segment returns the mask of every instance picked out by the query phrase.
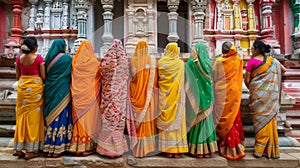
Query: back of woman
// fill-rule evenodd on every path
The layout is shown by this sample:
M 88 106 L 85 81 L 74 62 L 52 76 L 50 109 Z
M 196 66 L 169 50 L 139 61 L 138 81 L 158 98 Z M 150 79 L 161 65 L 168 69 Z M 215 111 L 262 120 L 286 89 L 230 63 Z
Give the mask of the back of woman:
M 45 77 L 44 59 L 40 56 L 36 56 L 35 53 L 38 47 L 36 37 L 26 37 L 21 45 L 22 52 L 25 54 L 16 59 L 16 71 L 18 82 L 18 93 L 16 103 L 16 126 L 14 138 L 14 149 L 15 151 L 14 156 L 24 156 L 25 154 L 25 159 L 28 159 L 39 156 L 38 152 L 43 149 L 44 138 L 44 129 L 43 106 L 44 101 L 43 96 L 44 87 L 43 85 L 43 81 Z M 26 151 L 26 154 L 22 152 L 22 150 Z
M 132 77 L 130 81 L 130 97 L 132 108 L 135 118 L 135 123 L 137 131 L 138 143 L 133 150 L 133 154 L 137 157 L 144 157 L 149 153 L 155 151 L 155 137 L 156 129 L 154 120 L 155 118 L 156 107 L 155 100 L 157 99 L 157 95 L 154 89 L 157 89 L 157 80 L 156 61 L 155 57 L 148 55 L 148 45 L 146 41 L 139 41 L 137 45 L 134 53 L 131 60 L 131 71 Z
M 236 49 L 234 45 L 229 42 L 224 42 L 222 46 L 222 50 L 223 56 L 216 59 L 214 66 L 213 80 L 214 84 L 215 105 L 214 109 L 215 119 L 217 123 L 216 131 L 219 138 L 219 147 L 220 155 L 228 159 L 233 160 L 239 160 L 245 156 L 245 149 L 241 142 L 244 141 L 244 135 L 243 128 L 241 120 L 240 111 L 240 107 L 242 91 L 243 67 L 243 60 L 239 57 Z
M 52 44 L 45 58 L 45 62 L 47 73 L 47 78 L 45 81 L 45 103 L 44 114 L 47 127 L 47 133 L 44 148 L 44 152 L 48 153 L 47 157 L 58 157 L 64 152 L 69 150 L 71 140 L 73 131 L 71 99 L 70 87 L 71 77 L 72 60 L 71 56 L 65 53 L 66 44 L 64 39 L 55 39 Z
M 281 84 L 281 80 L 282 70 L 285 71 L 285 69 L 276 59 L 266 55 L 266 53 L 270 52 L 270 46 L 264 44 L 261 40 L 256 40 L 253 44 L 252 50 L 253 58 L 250 59 L 247 65 L 246 70 L 245 81 L 246 85 L 249 89 L 250 95 L 250 103 L 249 105 L 252 112 L 255 136 L 254 155 L 256 157 L 262 157 L 263 155 L 269 158 L 279 158 L 280 156 L 279 144 L 278 139 L 276 115 L 279 111 L 280 107 L 279 98 L 280 100 Z
M 188 152 L 187 136 L 186 131 L 185 99 L 184 84 L 184 65 L 183 61 L 178 58 L 179 51 L 178 48 L 177 43 L 169 43 L 166 47 L 165 51 L 165 55 L 158 61 L 159 85 L 159 110 L 160 114 L 158 118 L 156 119 L 157 127 L 159 130 L 159 150 L 165 153 L 167 157 L 173 157 L 177 158 L 182 156 L 180 154 Z

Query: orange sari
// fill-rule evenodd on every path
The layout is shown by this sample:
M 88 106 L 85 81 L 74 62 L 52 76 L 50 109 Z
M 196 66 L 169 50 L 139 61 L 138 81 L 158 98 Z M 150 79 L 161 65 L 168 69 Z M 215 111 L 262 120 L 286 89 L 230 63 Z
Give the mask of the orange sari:
M 100 82 L 99 63 L 94 53 L 92 43 L 84 39 L 81 44 L 77 51 L 72 63 L 71 82 L 72 104 L 72 115 L 74 126 L 74 130 L 70 150 L 70 152 L 75 152 L 80 153 L 93 150 L 95 147 L 92 139 L 96 136 L 96 134 L 100 128 L 101 121 L 99 109 L 100 103 Z
M 134 55 L 132 57 L 131 64 L 132 78 L 130 84 L 130 98 L 132 106 L 132 109 L 135 115 L 135 123 L 137 132 L 138 142 L 133 150 L 133 154 L 137 157 L 144 157 L 149 153 L 155 151 L 155 132 L 156 132 L 154 119 L 156 119 L 154 115 L 156 110 L 155 101 L 157 96 L 154 91 L 157 87 L 156 61 L 155 57 L 148 56 L 148 45 L 146 41 L 139 41 L 136 47 Z
M 220 154 L 226 158 L 232 160 L 236 160 L 240 159 L 245 156 L 245 148 L 240 142 L 244 140 L 244 136 L 243 129 L 240 114 L 240 107 L 242 91 L 243 67 L 243 60 L 239 58 L 235 47 L 232 45 L 229 53 L 225 54 L 221 57 L 217 58 L 214 64 L 214 83 L 215 105 L 214 109 L 215 117 L 216 122 L 218 123 L 216 131 L 219 138 L 220 148 Z

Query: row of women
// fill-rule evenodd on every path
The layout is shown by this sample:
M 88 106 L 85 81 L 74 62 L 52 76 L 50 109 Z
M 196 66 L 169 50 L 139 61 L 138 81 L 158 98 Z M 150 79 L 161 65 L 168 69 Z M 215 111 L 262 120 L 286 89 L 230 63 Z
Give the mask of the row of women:
M 24 157 L 28 159 L 39 156 L 39 151 L 46 152 L 48 157 L 58 157 L 65 152 L 70 152 L 80 156 L 85 156 L 95 152 L 112 158 L 119 157 L 130 149 L 135 157 L 143 157 L 159 151 L 164 152 L 167 157 L 179 158 L 183 153 L 189 153 L 196 157 L 209 157 L 214 153 L 219 152 L 223 156 L 231 160 L 237 160 L 245 156 L 245 149 L 243 145 L 244 137 L 240 114 L 243 74 L 243 60 L 239 58 L 235 46 L 229 42 L 225 42 L 222 47 L 223 56 L 216 59 L 212 66 L 205 44 L 197 43 L 186 65 L 178 56 L 178 47 L 176 43 L 169 43 L 166 47 L 164 56 L 158 60 L 148 54 L 148 45 L 146 41 L 139 41 L 130 62 L 126 56 L 120 40 L 113 40 L 111 45 L 100 62 L 95 58 L 93 44 L 87 40 L 83 40 L 73 59 L 65 52 L 66 45 L 63 39 L 54 40 L 45 59 L 35 55 L 38 46 L 35 37 L 27 37 L 22 43 L 21 48 L 24 54 L 16 59 L 16 69 L 18 81 L 18 93 L 16 107 L 16 127 L 14 139 L 14 156 Z M 271 48 L 258 40 L 254 42 L 252 52 L 254 56 L 248 63 L 245 81 L 250 91 L 250 106 L 253 112 L 253 119 L 256 136 L 254 154 L 257 158 L 265 155 L 270 158 L 279 158 L 279 150 L 275 116 L 279 109 L 280 63 L 275 59 L 264 54 Z M 47 128 L 46 135 L 44 131 L 44 121 Z

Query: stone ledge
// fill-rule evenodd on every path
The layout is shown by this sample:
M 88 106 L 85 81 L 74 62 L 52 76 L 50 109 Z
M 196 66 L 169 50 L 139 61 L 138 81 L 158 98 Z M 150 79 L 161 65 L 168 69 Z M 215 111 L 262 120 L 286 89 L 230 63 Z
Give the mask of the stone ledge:
M 189 168 L 199 167 L 204 168 L 204 167 L 209 168 L 221 167 L 226 168 L 226 167 L 231 168 L 251 168 L 284 167 L 288 168 L 295 167 L 300 167 L 300 153 L 281 153 L 281 158 L 276 160 L 264 158 L 254 158 L 251 153 L 247 153 L 246 157 L 238 161 L 229 161 L 222 157 L 216 154 L 209 158 L 198 159 L 187 156 L 177 159 L 172 159 L 161 156 L 156 156 L 141 158 L 135 158 L 131 156 L 125 156 L 116 159 L 112 159 L 95 154 L 90 156 L 84 157 L 80 157 L 66 156 L 58 158 L 50 158 L 40 157 L 29 160 L 24 160 L 24 159 L 12 156 L 11 153 L 7 153 L 2 151 L 0 154 L 0 162 L 1 168 L 62 168 L 85 168 L 108 167 L 116 168 L 121 167 L 129 168 L 136 167 L 145 167 L 156 168 L 160 167 Z

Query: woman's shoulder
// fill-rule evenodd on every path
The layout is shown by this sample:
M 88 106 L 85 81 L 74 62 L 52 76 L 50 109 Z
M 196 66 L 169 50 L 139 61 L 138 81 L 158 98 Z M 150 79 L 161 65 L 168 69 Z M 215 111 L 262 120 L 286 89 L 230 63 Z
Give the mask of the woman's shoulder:
M 44 59 L 41 55 L 37 55 L 36 58 L 36 63 L 40 64 L 44 63 Z

